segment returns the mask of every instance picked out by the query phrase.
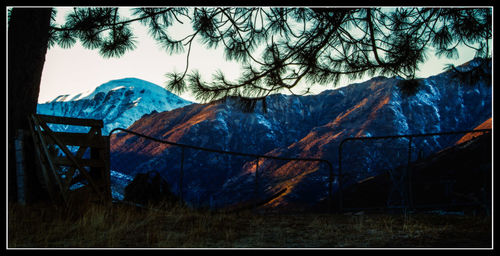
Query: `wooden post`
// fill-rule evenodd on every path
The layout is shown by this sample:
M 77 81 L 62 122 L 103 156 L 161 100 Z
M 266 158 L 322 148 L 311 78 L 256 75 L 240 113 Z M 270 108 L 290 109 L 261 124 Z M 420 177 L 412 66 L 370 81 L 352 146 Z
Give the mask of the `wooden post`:
M 342 195 L 343 186 L 342 188 L 343 182 L 342 163 L 342 149 L 343 143 L 347 140 L 343 140 L 340 144 L 339 146 L 338 153 L 338 159 L 339 163 L 338 172 L 338 188 L 339 208 L 339 212 L 342 212 L 343 210 L 343 193 Z
M 105 166 L 103 170 L 103 173 L 105 185 L 105 195 L 111 204 L 112 200 L 111 184 L 110 173 L 110 141 L 107 136 L 105 137 L 104 138 L 105 144 L 105 148 L 100 150 L 102 154 L 101 157 L 105 162 Z
M 184 163 L 184 147 L 181 147 L 181 163 L 180 167 L 179 182 L 179 195 L 181 204 L 184 205 L 183 190 L 183 185 Z
M 254 206 L 254 210 L 256 210 L 259 199 L 259 172 L 258 174 L 259 168 L 259 157 L 257 157 L 256 160 L 255 181 L 255 188 L 254 195 L 255 199 Z
M 333 174 L 334 176 L 333 170 L 333 166 L 329 163 L 331 162 L 326 162 L 326 163 L 328 166 L 329 170 L 328 189 L 328 213 L 332 213 L 333 197 Z M 339 211 L 341 210 L 339 207 Z
M 25 184 L 26 186 L 24 157 L 23 151 L 24 147 L 23 143 L 24 137 L 23 131 L 24 130 L 20 129 L 18 131 L 18 135 L 15 141 L 16 170 L 17 190 L 17 200 L 21 205 L 25 205 L 26 203 Z
M 406 180 L 407 184 L 405 187 L 407 189 L 406 196 L 407 204 L 407 208 L 413 209 L 412 190 L 412 182 L 411 163 L 412 145 L 412 141 L 413 137 L 411 136 L 409 137 L 408 154 L 408 160 L 406 172 L 406 177 L 405 182 Z

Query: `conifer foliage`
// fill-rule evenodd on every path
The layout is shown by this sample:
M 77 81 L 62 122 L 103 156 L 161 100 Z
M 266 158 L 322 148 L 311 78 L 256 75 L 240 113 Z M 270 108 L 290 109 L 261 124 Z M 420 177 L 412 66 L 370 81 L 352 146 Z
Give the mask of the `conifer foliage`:
M 150 35 L 160 43 L 168 53 L 184 53 L 187 59 L 185 71 L 167 73 L 167 89 L 180 93 L 189 90 L 203 103 L 237 95 L 244 102 L 262 100 L 271 93 L 287 91 L 297 94 L 306 94 L 311 86 L 306 86 L 301 91 L 293 90 L 300 84 L 311 84 L 336 85 L 342 77 L 356 79 L 368 75 L 400 76 L 406 79 L 415 79 L 415 73 L 434 47 L 436 55 L 456 59 L 459 55 L 457 47 L 463 45 L 476 50 L 476 57 L 490 58 L 489 44 L 492 36 L 492 8 L 267 8 L 262 7 L 248 8 L 220 7 L 192 8 L 176 8 L 134 8 L 131 17 L 123 18 L 117 8 L 76 8 L 67 17 L 64 26 L 51 26 L 50 46 L 56 44 L 62 47 L 71 47 L 78 39 L 88 49 L 98 49 L 103 57 L 120 57 L 126 52 L 135 48 L 135 38 L 129 24 L 139 21 L 149 28 Z M 190 56 L 192 43 L 197 39 L 208 48 L 223 47 L 226 59 L 241 62 L 244 71 L 236 81 L 228 80 L 223 71 L 217 71 L 209 81 L 196 71 L 188 71 L 189 62 L 198 56 Z M 190 23 L 193 31 L 185 35 L 175 35 L 167 31 L 173 24 Z M 245 106 L 255 106 L 246 102 Z

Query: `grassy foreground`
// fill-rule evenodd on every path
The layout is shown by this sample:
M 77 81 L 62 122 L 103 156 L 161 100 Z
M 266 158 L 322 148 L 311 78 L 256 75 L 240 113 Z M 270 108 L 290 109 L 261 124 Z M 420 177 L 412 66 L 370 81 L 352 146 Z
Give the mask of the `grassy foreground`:
M 403 216 L 383 214 L 353 216 L 349 215 L 307 214 L 256 214 L 251 212 L 229 213 L 215 213 L 195 211 L 180 207 L 156 209 L 141 209 L 125 205 L 114 206 L 110 208 L 95 205 L 78 214 L 70 214 L 63 210 L 41 205 L 25 207 L 9 203 L 8 216 L 8 248 L 194 248 L 362 248 L 455 248 L 459 247 L 472 248 L 491 248 L 491 217 L 453 216 L 427 215 L 421 214 Z

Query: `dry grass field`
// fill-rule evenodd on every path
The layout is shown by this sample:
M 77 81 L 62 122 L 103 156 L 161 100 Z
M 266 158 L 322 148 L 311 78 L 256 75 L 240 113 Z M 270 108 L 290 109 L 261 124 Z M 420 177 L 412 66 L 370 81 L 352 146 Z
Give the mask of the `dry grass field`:
M 338 214 L 258 214 L 250 211 L 235 213 L 218 213 L 203 211 L 194 211 L 181 207 L 168 207 L 143 209 L 125 205 L 116 205 L 112 207 L 92 206 L 77 214 L 46 206 L 39 205 L 26 207 L 10 204 L 8 211 L 8 248 L 15 248 L 491 248 L 491 217 L 482 217 L 428 214 L 395 215 L 387 214 L 342 215 Z

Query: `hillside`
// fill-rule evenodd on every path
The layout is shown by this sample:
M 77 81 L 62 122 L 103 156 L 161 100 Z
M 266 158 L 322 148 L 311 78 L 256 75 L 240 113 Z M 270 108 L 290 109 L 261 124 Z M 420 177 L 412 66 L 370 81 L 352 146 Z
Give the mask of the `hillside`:
M 492 171 L 492 135 L 489 133 L 472 138 L 464 142 L 458 143 L 426 158 L 416 161 L 410 166 L 411 170 L 408 178 L 410 191 L 409 195 L 410 203 L 419 209 L 432 209 L 439 205 L 441 210 L 453 211 L 466 211 L 485 214 L 491 214 Z M 351 185 L 344 189 L 344 208 L 366 208 L 377 209 L 404 204 L 405 194 L 391 189 L 395 187 L 404 186 L 408 183 L 402 183 L 396 184 L 397 180 L 393 179 L 388 171 Z M 407 171 L 407 166 L 401 166 L 396 169 L 402 172 Z M 326 202 L 323 202 L 323 207 L 326 207 Z
M 400 91 L 400 78 L 376 77 L 364 82 L 310 96 L 271 95 L 267 100 L 267 112 L 257 106 L 255 113 L 245 113 L 240 111 L 232 100 L 210 104 L 194 104 L 166 112 L 156 113 L 145 116 L 133 124 L 128 129 L 163 140 L 223 150 L 291 157 L 313 157 L 327 159 L 337 167 L 338 145 L 345 138 L 359 136 L 379 136 L 403 134 L 430 133 L 472 129 L 492 117 L 492 93 L 491 84 L 462 84 L 452 79 L 449 71 L 441 74 L 421 80 L 419 91 L 414 96 L 407 96 Z M 255 185 L 254 173 L 256 165 L 254 159 L 186 150 L 183 165 L 183 194 L 187 201 L 193 204 L 218 206 L 253 200 Z M 309 205 L 324 199 L 327 194 L 328 171 L 326 167 L 308 163 L 278 161 L 261 159 L 259 163 L 259 197 L 266 197 L 286 188 L 286 193 L 272 201 L 272 206 L 285 206 L 292 203 L 299 205 Z M 179 191 L 181 149 L 144 140 L 130 135 L 119 134 L 111 139 L 112 169 L 132 175 L 153 170 L 159 171 L 172 185 L 173 191 Z M 407 161 L 406 149 L 409 140 L 402 139 L 367 145 L 346 145 L 344 159 L 347 169 L 351 170 L 351 182 L 375 175 L 383 168 L 396 167 Z M 413 159 L 427 156 L 456 142 L 460 138 L 455 136 L 437 136 L 414 141 Z M 459 68 L 466 70 L 478 65 L 479 61 L 472 61 Z M 488 67 L 483 67 L 486 71 L 491 72 L 491 61 Z

